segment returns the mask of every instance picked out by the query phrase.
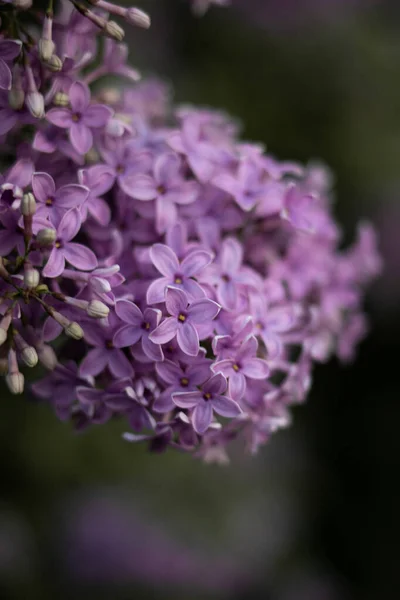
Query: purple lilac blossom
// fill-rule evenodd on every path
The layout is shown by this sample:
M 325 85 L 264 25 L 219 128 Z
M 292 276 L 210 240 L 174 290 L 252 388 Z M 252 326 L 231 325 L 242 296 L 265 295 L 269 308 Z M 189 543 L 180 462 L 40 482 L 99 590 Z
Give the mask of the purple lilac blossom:
M 290 424 L 290 407 L 305 400 L 312 384 L 313 366 L 335 355 L 345 362 L 352 359 L 369 326 L 362 308 L 365 287 L 382 271 L 374 227 L 362 222 L 355 245 L 341 250 L 341 231 L 332 214 L 331 173 L 322 167 L 277 161 L 259 144 L 241 142 L 237 126 L 227 115 L 208 109 L 172 106 L 168 87 L 155 81 L 137 83 L 140 74 L 128 64 L 126 46 L 118 45 L 124 30 L 107 16 L 115 14 L 143 28 L 151 22 L 141 10 L 124 8 L 104 2 L 79 14 L 75 9 L 45 19 L 40 40 L 23 45 L 24 62 L 17 60 L 22 45 L 2 23 L 0 49 L 0 134 L 11 163 L 0 179 L 0 361 L 10 392 L 20 395 L 24 388 L 23 369 L 41 363 L 50 373 L 32 386 L 33 392 L 53 406 L 56 415 L 82 429 L 118 417 L 126 421 L 126 441 L 148 443 L 154 452 L 174 447 L 208 459 L 226 460 L 225 445 L 239 437 L 252 453 L 276 431 Z M 110 87 L 106 75 L 120 75 L 130 83 L 125 91 Z M 108 35 L 103 61 L 96 62 L 99 35 Z M 225 1 L 196 2 L 197 10 Z M 76 362 L 67 360 L 72 346 Z

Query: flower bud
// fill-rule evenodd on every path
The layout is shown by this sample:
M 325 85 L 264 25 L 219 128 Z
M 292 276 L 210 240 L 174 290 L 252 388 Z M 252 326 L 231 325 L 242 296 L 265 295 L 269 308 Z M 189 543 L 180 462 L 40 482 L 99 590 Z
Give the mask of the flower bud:
M 102 318 L 106 318 L 109 314 L 109 307 L 102 302 L 98 300 L 93 300 L 89 302 L 87 309 L 87 313 L 90 317 L 95 318 L 101 319 Z
M 38 231 L 36 238 L 37 242 L 42 245 L 49 245 L 53 243 L 56 239 L 56 232 L 54 229 L 48 228 L 43 228 Z
M 11 324 L 12 320 L 12 316 L 11 312 L 9 312 L 1 319 L 0 324 L 0 346 L 6 341 L 8 334 L 8 330 Z
M 0 346 L 6 341 L 7 337 L 7 331 L 0 327 Z
M 53 41 L 51 39 L 47 39 L 41 38 L 38 43 L 39 55 L 42 61 L 47 62 L 50 60 L 53 54 L 55 49 L 55 45 Z
M 22 88 L 14 87 L 14 85 L 8 93 L 8 100 L 10 107 L 14 110 L 20 110 L 23 106 L 25 99 L 25 93 Z
M 46 62 L 46 66 L 53 72 L 60 72 L 63 66 L 63 63 L 60 57 L 54 54 Z
M 63 92 L 58 92 L 54 97 L 53 102 L 56 106 L 65 107 L 69 105 L 69 95 Z
M 117 41 L 117 42 L 121 42 L 124 38 L 125 34 L 124 30 L 114 21 L 107 21 L 104 27 L 104 31 L 105 35 Z
M 126 10 L 124 17 L 128 23 L 147 29 L 151 26 L 151 20 L 149 15 L 143 11 L 137 8 L 131 7 Z
M 19 372 L 7 375 L 5 379 L 8 387 L 11 393 L 15 395 L 23 393 L 24 389 L 24 377 L 22 373 Z
M 24 283 L 26 287 L 30 289 L 34 289 L 39 285 L 40 279 L 40 274 L 38 270 L 31 267 L 29 267 L 25 270 L 24 275 Z
M 0 358 L 0 376 L 4 376 L 7 375 L 8 371 L 8 362 L 6 358 Z
M 64 330 L 67 336 L 68 336 L 76 340 L 78 340 L 82 338 L 84 334 L 84 333 L 82 329 L 79 324 L 75 322 L 71 322 L 70 324 L 66 326 Z
M 43 344 L 38 350 L 38 356 L 39 360 L 47 370 L 52 370 L 56 367 L 58 362 L 57 357 L 53 348 L 47 344 Z
M 33 216 L 36 212 L 37 204 L 36 206 L 36 201 L 34 195 L 30 192 L 25 194 L 24 194 L 22 199 L 21 202 L 20 209 L 23 216 Z
M 28 346 L 24 348 L 24 349 L 21 353 L 21 358 L 24 363 L 29 367 L 33 367 L 37 365 L 38 361 L 38 356 L 36 351 L 34 347 L 30 346 Z
M 31 114 L 36 118 L 41 119 L 44 115 L 44 99 L 42 94 L 36 91 L 32 91 L 27 93 L 26 100 L 26 105 Z

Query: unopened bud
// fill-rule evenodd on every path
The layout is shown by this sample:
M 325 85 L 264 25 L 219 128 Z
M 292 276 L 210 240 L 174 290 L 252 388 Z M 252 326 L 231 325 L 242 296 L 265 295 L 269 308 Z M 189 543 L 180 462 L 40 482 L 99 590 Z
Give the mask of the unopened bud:
M 7 331 L 2 328 L 0 328 L 0 346 L 6 341 L 7 337 Z
M 18 372 L 6 376 L 5 380 L 7 385 L 9 389 L 12 394 L 22 394 L 24 389 L 24 377 L 22 373 Z
M 21 358 L 24 363 L 29 367 L 33 367 L 37 365 L 38 361 L 38 356 L 36 351 L 34 347 L 30 346 L 27 346 L 21 353 Z
M 126 129 L 123 123 L 117 119 L 116 118 L 112 118 L 107 122 L 106 127 L 106 133 L 111 136 L 114 137 L 121 137 L 125 133 Z
M 55 48 L 55 44 L 54 43 L 51 39 L 47 39 L 41 38 L 38 43 L 39 53 L 40 58 L 45 62 L 48 62 L 52 56 L 54 52 Z
M 33 216 L 36 212 L 37 204 L 36 206 L 36 201 L 34 196 L 31 192 L 27 192 L 29 193 L 24 194 L 22 200 L 21 199 L 20 209 L 23 216 Z
M 40 279 L 40 274 L 38 270 L 31 267 L 30 267 L 25 270 L 24 275 L 24 283 L 26 287 L 30 289 L 34 289 L 39 285 Z
M 121 99 L 121 91 L 116 88 L 106 88 L 100 91 L 99 98 L 103 103 L 110 105 L 113 105 L 118 103 Z
M 52 72 L 60 72 L 63 66 L 63 63 L 60 57 L 54 54 L 46 61 L 46 65 Z
M 4 376 L 7 375 L 8 371 L 8 362 L 6 358 L 0 358 L 0 376 Z
M 12 316 L 11 312 L 9 312 L 1 319 L 0 324 L 0 346 L 6 341 L 8 334 L 8 330 L 11 324 L 12 320 Z
M 136 8 L 132 7 L 127 9 L 124 16 L 128 23 L 147 29 L 151 26 L 151 20 L 149 15 L 143 11 Z
M 98 300 L 93 300 L 89 302 L 87 309 L 87 313 L 90 317 L 99 319 L 106 318 L 109 314 L 109 307 L 102 302 Z
M 124 30 L 114 21 L 108 21 L 105 25 L 103 30 L 104 30 L 105 35 L 117 41 L 117 42 L 121 42 L 124 38 L 125 34 Z
M 16 87 L 12 87 L 8 94 L 8 100 L 10 107 L 14 110 L 20 110 L 23 106 L 25 99 L 25 92 L 20 88 Z
M 62 107 L 67 107 L 69 104 L 69 95 L 63 92 L 59 92 L 54 96 L 53 103 L 56 105 Z
M 67 336 L 68 336 L 76 340 L 78 340 L 82 338 L 84 334 L 84 333 L 82 329 L 79 324 L 75 322 L 71 322 L 70 324 L 66 326 L 64 330 Z
M 39 119 L 44 116 L 44 99 L 42 94 L 36 91 L 30 91 L 26 96 L 26 103 L 27 107 L 30 112 L 34 117 Z
M 36 238 L 37 242 L 42 245 L 49 245 L 53 243 L 56 239 L 56 232 L 54 229 L 48 228 L 43 228 L 38 231 Z
M 53 348 L 47 344 L 43 344 L 38 350 L 38 356 L 40 361 L 47 370 L 52 370 L 56 367 L 58 362 L 57 357 Z

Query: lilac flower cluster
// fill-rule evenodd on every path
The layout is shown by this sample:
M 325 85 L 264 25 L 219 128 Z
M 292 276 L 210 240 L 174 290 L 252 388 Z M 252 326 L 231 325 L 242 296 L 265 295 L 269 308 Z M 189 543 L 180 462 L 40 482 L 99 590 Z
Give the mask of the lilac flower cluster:
M 139 9 L 120 7 L 98 0 L 93 10 L 74 2 L 74 8 L 54 18 L 51 8 L 44 14 L 41 38 L 37 41 L 23 28 L 18 39 L 12 39 L 17 11 L 3 21 L 0 55 L 2 162 L 7 163 L 0 181 L 0 365 L 11 393 L 22 393 L 25 384 L 20 364 L 33 367 L 39 362 L 51 373 L 33 384 L 34 394 L 51 402 L 59 418 L 72 421 L 78 429 L 122 416 L 133 430 L 124 436 L 129 441 L 148 440 L 155 451 L 169 446 L 196 453 L 208 460 L 225 460 L 225 443 L 240 436 L 254 452 L 274 431 L 289 424 L 289 407 L 304 400 L 310 388 L 313 363 L 328 360 L 335 352 L 342 360 L 350 360 L 367 327 L 361 307 L 364 287 L 381 269 L 373 228 L 362 223 L 355 246 L 340 252 L 341 232 L 332 215 L 329 174 L 321 167 L 279 162 L 265 153 L 261 145 L 240 141 L 236 125 L 220 112 L 189 107 L 173 109 L 165 86 L 153 81 L 138 83 L 139 73 L 127 65 L 127 49 L 121 42 L 123 29 L 107 17 L 113 13 L 138 26 L 147 27 L 150 19 Z M 104 75 L 118 75 L 130 84 L 122 89 L 100 84 Z M 94 97 L 88 85 L 97 83 Z M 98 36 L 106 36 L 101 46 Z

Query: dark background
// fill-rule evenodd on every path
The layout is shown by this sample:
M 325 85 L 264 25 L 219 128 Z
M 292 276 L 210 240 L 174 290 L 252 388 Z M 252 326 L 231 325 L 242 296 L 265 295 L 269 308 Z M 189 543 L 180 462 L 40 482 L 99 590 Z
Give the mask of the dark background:
M 349 242 L 361 217 L 371 219 L 379 229 L 386 270 L 366 299 L 372 329 L 354 364 L 344 367 L 335 362 L 316 368 L 314 386 L 307 405 L 294 409 L 294 427 L 280 433 L 253 459 L 234 448 L 229 467 L 209 465 L 171 452 L 159 457 L 121 441 L 122 424 L 110 424 L 76 436 L 68 425 L 59 423 L 49 407 L 27 397 L 12 397 L 1 387 L 0 449 L 2 490 L 0 500 L 0 597 L 7 599 L 100 598 L 115 599 L 146 598 L 187 600 L 207 598 L 285 600 L 391 600 L 399 597 L 400 417 L 399 387 L 400 277 L 400 3 L 369 0 L 233 0 L 233 9 L 213 8 L 202 20 L 193 17 L 185 0 L 149 0 L 141 5 L 152 13 L 153 26 L 147 33 L 127 28 L 132 62 L 146 74 L 161 76 L 173 84 L 176 100 L 212 106 L 228 111 L 242 122 L 244 138 L 267 143 L 269 151 L 281 159 L 320 159 L 334 170 L 338 213 Z

